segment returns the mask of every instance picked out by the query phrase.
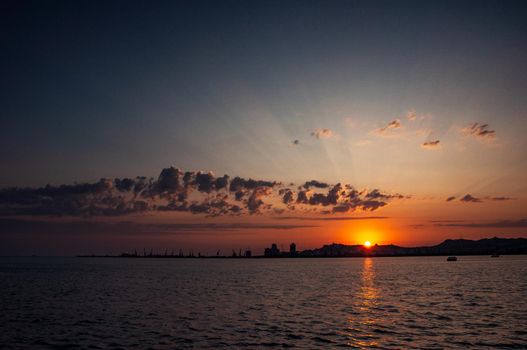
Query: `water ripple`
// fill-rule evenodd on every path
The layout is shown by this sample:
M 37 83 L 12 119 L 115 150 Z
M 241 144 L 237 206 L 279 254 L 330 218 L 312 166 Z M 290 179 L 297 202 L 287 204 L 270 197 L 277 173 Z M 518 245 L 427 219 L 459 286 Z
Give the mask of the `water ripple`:
M 143 349 L 290 348 L 319 349 L 336 348 L 367 349 L 452 349 L 465 348 L 526 349 L 527 299 L 527 256 L 494 258 L 483 257 L 464 257 L 452 265 L 439 258 L 299 259 L 291 260 L 166 260 L 1 258 L 0 263 L 0 323 L 2 327 L 0 342 L 7 349 L 31 348 L 74 349 Z

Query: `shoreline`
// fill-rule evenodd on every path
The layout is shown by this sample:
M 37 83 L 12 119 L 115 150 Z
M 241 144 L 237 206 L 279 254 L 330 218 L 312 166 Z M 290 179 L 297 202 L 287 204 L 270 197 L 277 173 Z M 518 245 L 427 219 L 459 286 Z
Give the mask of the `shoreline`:
M 220 256 L 196 256 L 192 257 L 186 256 L 182 257 L 178 256 L 130 256 L 108 255 L 77 255 L 76 258 L 110 258 L 133 259 L 218 259 L 239 260 L 278 259 L 317 259 L 340 258 L 384 258 L 389 257 L 393 258 L 416 257 L 437 257 L 460 256 L 487 256 L 491 257 L 492 253 L 486 254 L 476 253 L 474 254 L 429 254 L 395 255 L 378 255 L 374 254 L 370 255 L 351 255 L 329 256 L 280 256 L 272 257 L 262 256 L 242 257 Z M 527 255 L 527 253 L 511 253 L 509 254 L 500 254 L 500 257 L 507 256 L 516 256 Z M 24 256 L 27 257 L 40 257 L 38 256 Z

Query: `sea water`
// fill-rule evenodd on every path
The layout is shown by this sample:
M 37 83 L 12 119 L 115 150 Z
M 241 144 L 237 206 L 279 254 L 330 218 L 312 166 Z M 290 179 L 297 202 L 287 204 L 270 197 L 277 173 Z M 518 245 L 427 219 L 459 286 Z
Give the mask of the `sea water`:
M 398 349 L 527 348 L 527 256 L 503 256 L 497 259 L 486 256 L 462 257 L 456 262 L 447 262 L 445 257 L 303 259 L 183 259 L 69 258 L 0 258 L 0 348 L 56 349 L 157 349 L 276 348 L 323 349 L 344 347 Z

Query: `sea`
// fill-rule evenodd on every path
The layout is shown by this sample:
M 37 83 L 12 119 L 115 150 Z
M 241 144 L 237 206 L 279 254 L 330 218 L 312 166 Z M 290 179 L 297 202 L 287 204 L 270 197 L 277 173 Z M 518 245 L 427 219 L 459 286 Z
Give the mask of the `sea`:
M 314 349 L 350 348 L 355 349 L 527 349 L 527 256 L 460 256 L 456 262 L 447 262 L 445 257 L 266 259 L 177 259 L 123 258 L 0 258 L 0 349 L 256 349 L 279 348 Z

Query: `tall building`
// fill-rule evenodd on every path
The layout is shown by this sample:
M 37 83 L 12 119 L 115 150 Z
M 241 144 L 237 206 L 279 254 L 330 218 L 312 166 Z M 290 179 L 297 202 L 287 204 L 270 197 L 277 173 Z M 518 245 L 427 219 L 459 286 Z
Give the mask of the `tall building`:
M 294 242 L 290 244 L 290 251 L 289 249 L 290 256 L 296 256 L 297 254 L 296 245 Z

